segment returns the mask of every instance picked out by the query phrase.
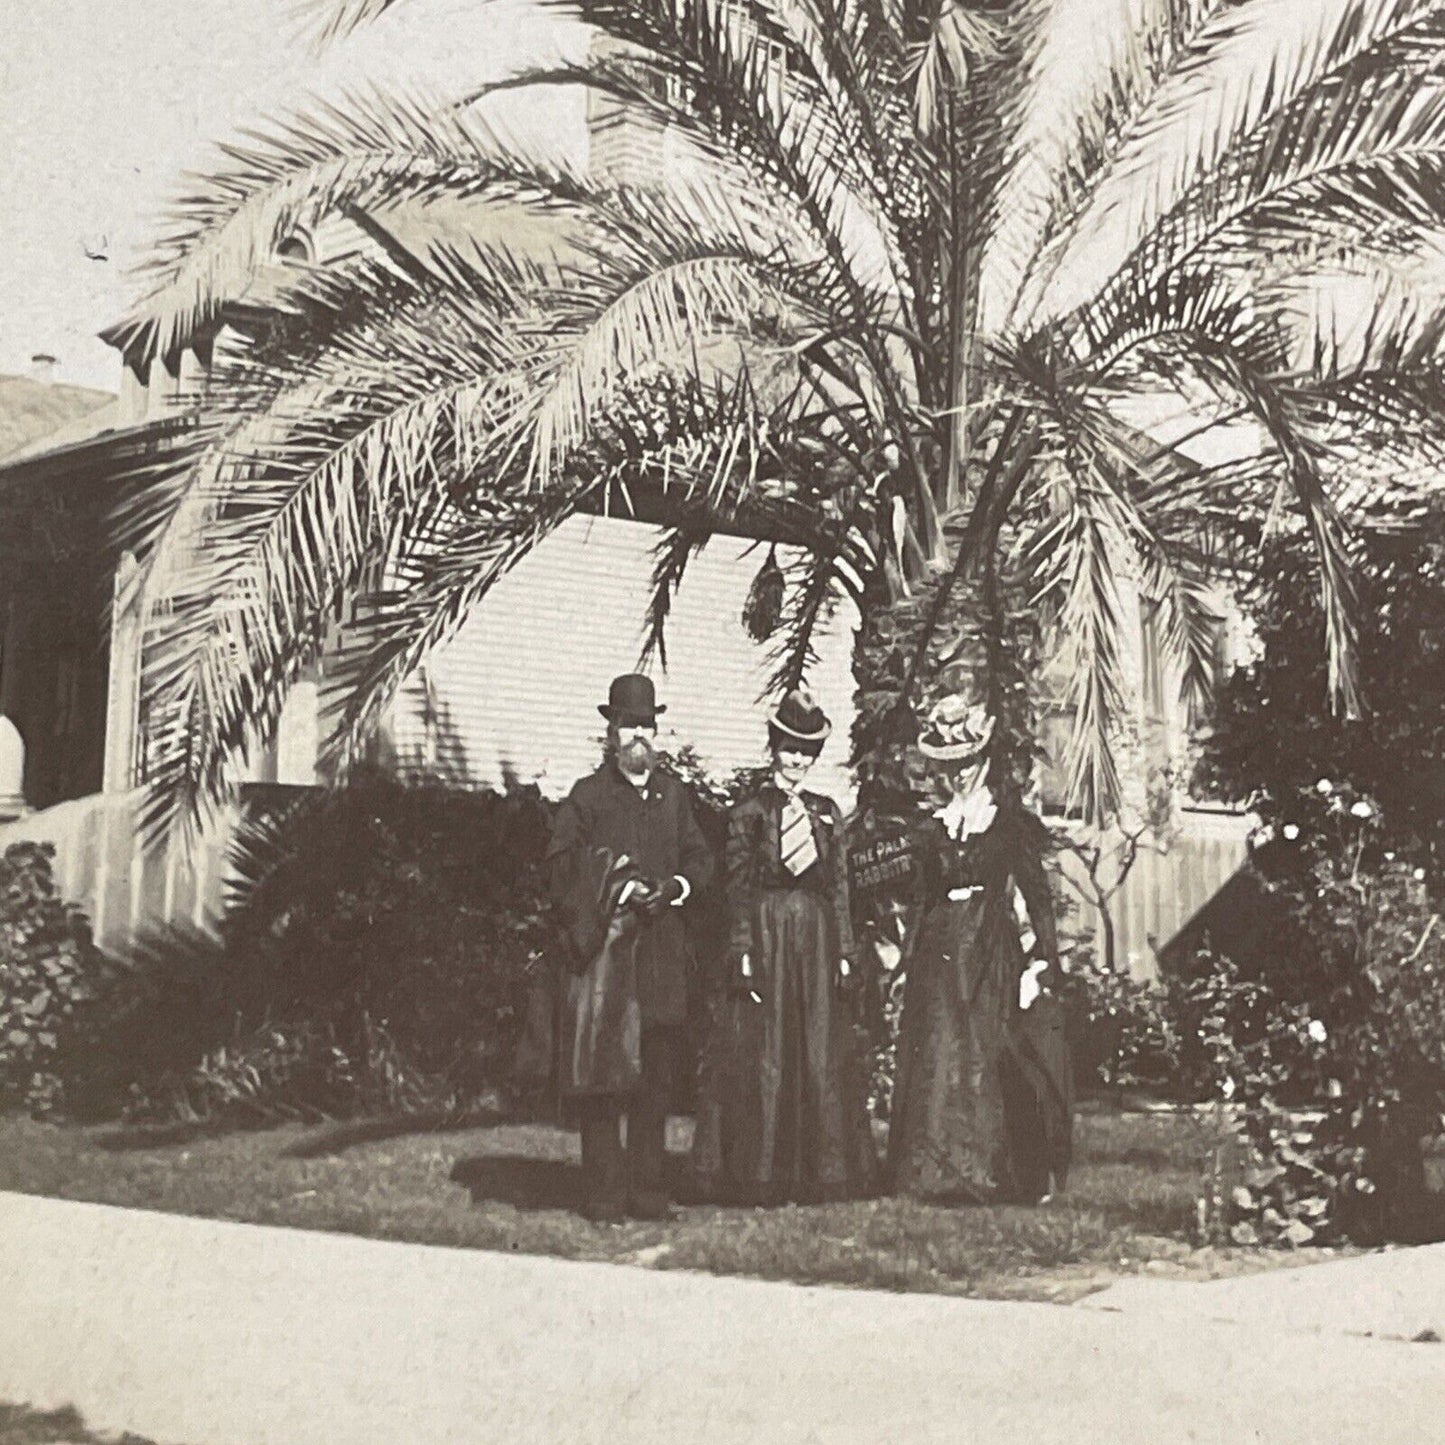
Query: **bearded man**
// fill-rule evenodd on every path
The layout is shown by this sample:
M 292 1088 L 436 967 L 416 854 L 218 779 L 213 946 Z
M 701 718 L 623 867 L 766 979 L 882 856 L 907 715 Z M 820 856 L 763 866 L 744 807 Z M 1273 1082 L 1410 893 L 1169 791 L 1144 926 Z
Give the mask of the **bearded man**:
M 601 898 L 601 907 L 627 926 L 610 930 L 610 940 L 624 933 L 635 964 L 636 1013 L 641 1017 L 638 1077 L 624 1093 L 609 1084 L 573 1086 L 580 1112 L 586 1217 L 598 1222 L 671 1217 L 664 1182 L 665 1120 L 687 1015 L 691 952 L 679 910 L 691 895 L 711 880 L 714 863 L 683 782 L 657 766 L 656 735 L 660 707 L 650 678 L 629 673 L 612 681 L 607 703 L 598 707 L 608 724 L 606 754 L 600 768 L 576 784 L 557 812 L 549 852 L 553 895 L 564 915 L 577 913 L 579 896 Z M 627 870 L 619 886 L 589 891 L 586 880 L 598 857 L 606 857 L 614 879 Z M 626 1118 L 626 1152 L 620 1134 Z

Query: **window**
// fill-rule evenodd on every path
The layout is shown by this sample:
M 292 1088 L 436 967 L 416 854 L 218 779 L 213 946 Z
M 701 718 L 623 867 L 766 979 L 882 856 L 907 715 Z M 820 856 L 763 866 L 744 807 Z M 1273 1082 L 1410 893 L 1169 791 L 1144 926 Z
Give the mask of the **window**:
M 767 93 L 770 106 L 776 115 L 782 116 L 789 68 L 789 50 L 782 42 L 769 39 L 761 42 L 760 47 L 766 69 Z
M 1166 666 L 1164 656 L 1163 622 L 1162 609 L 1159 604 L 1147 599 L 1140 599 L 1141 674 L 1140 683 L 1142 708 L 1145 721 L 1156 722 L 1163 720 L 1167 713 L 1166 698 Z
M 1068 784 L 1068 749 L 1075 723 L 1075 712 L 1064 704 L 1056 704 L 1044 710 L 1039 720 L 1039 742 L 1041 755 L 1037 765 L 1037 779 L 1040 811 L 1048 817 L 1081 821 L 1085 815 L 1078 799 L 1070 800 Z
M 765 93 L 774 114 L 781 115 L 785 99 L 790 53 L 788 45 L 782 40 L 761 35 L 756 24 L 739 0 L 724 0 L 718 11 L 719 22 L 728 39 L 730 52 L 739 59 L 750 53 L 754 63 L 761 63 L 765 77 Z M 644 82 L 658 100 L 683 109 L 693 99 L 675 76 L 662 76 L 652 71 Z

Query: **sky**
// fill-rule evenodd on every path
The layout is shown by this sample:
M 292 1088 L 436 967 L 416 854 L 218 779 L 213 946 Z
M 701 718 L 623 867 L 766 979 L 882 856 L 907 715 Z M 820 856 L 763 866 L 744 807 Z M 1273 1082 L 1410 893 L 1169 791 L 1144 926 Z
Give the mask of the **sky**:
M 331 93 L 364 80 L 448 94 L 575 46 L 579 32 L 528 0 L 402 0 L 390 14 L 317 59 L 298 35 L 294 0 L 0 0 L 0 373 L 23 373 L 36 352 L 56 356 L 55 379 L 112 390 L 119 385 L 119 359 L 95 334 L 123 313 L 132 291 L 127 266 L 142 250 L 187 167 L 204 166 L 209 144 L 303 102 L 308 93 Z M 1084 56 L 1080 38 L 1090 18 L 1150 2 L 1146 0 L 1059 0 L 1062 51 Z M 1098 272 L 1086 256 L 1068 271 L 1079 285 Z M 1090 242 L 1109 250 L 1108 224 Z M 1114 205 L 1105 217 L 1122 226 L 1124 208 Z M 1333 12 L 1344 0 L 1316 0 Z M 1430 262 L 1444 276 L 1445 260 Z
M 556 53 L 569 37 L 527 0 L 405 0 L 392 15 L 317 59 L 297 36 L 291 0 L 0 0 L 0 321 L 0 373 L 24 373 L 37 352 L 56 357 L 55 380 L 116 390 L 120 362 L 95 333 L 122 313 L 133 288 L 126 274 L 186 168 L 204 164 L 209 143 L 294 105 L 309 93 L 330 93 L 363 80 L 417 84 L 444 91 Z

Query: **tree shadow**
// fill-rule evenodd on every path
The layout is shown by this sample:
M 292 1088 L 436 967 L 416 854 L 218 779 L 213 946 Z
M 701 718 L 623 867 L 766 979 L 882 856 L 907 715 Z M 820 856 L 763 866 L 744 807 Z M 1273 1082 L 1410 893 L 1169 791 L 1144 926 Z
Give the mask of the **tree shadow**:
M 486 1107 L 463 1111 L 440 1109 L 380 1115 L 339 1121 L 305 1121 L 321 1127 L 280 1151 L 283 1158 L 308 1159 L 333 1156 L 353 1147 L 411 1135 L 493 1128 L 504 1124 L 536 1121 L 535 1111 L 521 1108 Z M 236 1134 L 257 1134 L 295 1124 L 295 1120 L 233 1116 L 214 1119 L 126 1125 L 97 1135 L 93 1142 L 98 1149 L 119 1153 L 173 1148 Z
M 283 1151 L 283 1158 L 310 1159 L 332 1156 L 356 1146 L 419 1134 L 460 1132 L 465 1130 L 493 1128 L 504 1124 L 525 1121 L 525 1114 L 498 1107 L 488 1107 L 465 1111 L 434 1110 L 349 1120 L 328 1127 L 295 1143 Z
M 479 787 L 479 779 L 463 733 L 450 702 L 438 692 L 435 684 L 428 675 L 423 675 L 419 708 L 428 752 L 418 771 L 430 782 L 450 789 L 469 790 Z
M 286 1121 L 275 1119 L 224 1117 L 218 1119 L 125 1125 L 95 1136 L 93 1142 L 96 1147 L 109 1152 L 124 1153 L 176 1147 L 239 1133 L 257 1133 L 280 1127 Z

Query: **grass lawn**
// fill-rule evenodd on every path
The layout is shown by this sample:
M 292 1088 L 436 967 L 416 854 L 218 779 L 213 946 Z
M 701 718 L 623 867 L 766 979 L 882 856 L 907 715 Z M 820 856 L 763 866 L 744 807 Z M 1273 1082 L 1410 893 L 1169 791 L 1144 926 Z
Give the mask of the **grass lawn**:
M 77 1412 L 69 1408 L 53 1411 L 38 1411 L 22 1406 L 0 1404 L 0 1445 L 153 1445 L 150 1441 L 129 1433 L 118 1436 L 111 1434 L 97 1434 L 88 1429 Z
M 0 1188 L 65 1198 L 458 1247 L 525 1251 L 565 1257 L 813 1282 L 1065 1302 L 1139 1269 L 1175 1277 L 1208 1277 L 1287 1262 L 1292 1256 L 1266 1251 L 1191 1247 L 1195 1188 L 1209 1140 L 1199 1124 L 1181 1115 L 1095 1112 L 1078 1119 L 1075 1168 L 1066 1193 L 1039 1207 L 948 1208 L 894 1199 L 762 1210 L 693 1205 L 674 1223 L 595 1227 L 571 1213 L 581 1183 L 575 1134 L 538 1123 L 396 1119 L 211 1134 L 188 1130 L 92 1128 L 46 1124 L 14 1116 L 0 1119 Z M 680 1171 L 687 1128 L 678 1120 L 671 1141 Z

